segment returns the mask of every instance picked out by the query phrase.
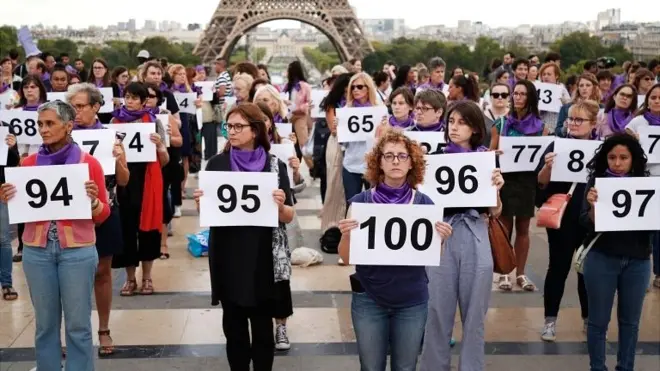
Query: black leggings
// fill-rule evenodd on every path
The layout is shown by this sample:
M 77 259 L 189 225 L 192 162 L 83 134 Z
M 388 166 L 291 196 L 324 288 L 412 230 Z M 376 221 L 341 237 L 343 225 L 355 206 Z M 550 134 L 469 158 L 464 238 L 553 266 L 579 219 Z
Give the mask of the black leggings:
M 272 371 L 274 356 L 274 341 L 272 316 L 268 307 L 248 308 L 237 306 L 229 302 L 222 302 L 223 312 L 223 330 L 227 340 L 226 351 L 231 371 L 250 371 L 250 361 L 252 361 L 254 371 Z M 251 329 L 252 341 L 250 341 L 249 325 Z
M 557 317 L 564 292 L 566 280 L 571 270 L 574 252 L 580 247 L 585 237 L 585 232 L 577 228 L 572 228 L 568 230 L 562 230 L 546 229 L 548 237 L 549 253 L 549 264 L 545 279 L 544 290 L 544 301 L 545 317 Z M 583 274 L 578 274 L 577 288 L 581 309 L 581 315 L 584 320 L 588 317 L 588 305 L 587 296 Z

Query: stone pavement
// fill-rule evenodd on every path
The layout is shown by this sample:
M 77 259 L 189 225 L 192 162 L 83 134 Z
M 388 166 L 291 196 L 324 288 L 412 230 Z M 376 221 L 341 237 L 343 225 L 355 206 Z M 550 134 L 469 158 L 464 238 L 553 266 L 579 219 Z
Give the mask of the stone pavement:
M 119 297 L 119 290 L 126 277 L 121 269 L 114 272 L 114 296 L 110 327 L 118 353 L 110 358 L 97 361 L 97 370 L 229 370 L 226 360 L 221 322 L 221 307 L 210 307 L 208 263 L 205 258 L 195 259 L 186 250 L 186 234 L 199 230 L 193 200 L 184 200 L 182 218 L 174 220 L 174 236 L 169 239 L 171 259 L 156 262 L 154 269 L 155 296 Z M 494 288 L 487 317 L 486 336 L 487 371 L 529 370 L 588 370 L 588 359 L 577 300 L 575 274 L 570 276 L 558 323 L 557 343 L 543 343 L 538 336 L 543 323 L 543 279 L 548 257 L 545 230 L 533 228 L 528 275 L 540 287 L 536 293 L 523 293 L 518 289 L 510 293 L 499 292 Z M 294 315 L 289 321 L 290 351 L 277 354 L 274 369 L 307 371 L 358 370 L 357 350 L 350 318 L 350 287 L 348 277 L 353 271 L 353 267 L 341 267 L 336 264 L 337 256 L 324 254 L 325 262 L 321 265 L 305 268 L 294 268 L 291 286 L 293 291 Z M 34 367 L 34 318 L 21 264 L 14 264 L 14 281 L 20 297 L 16 302 L 0 302 L 0 371 L 23 371 Z M 660 371 L 660 290 L 653 289 L 647 294 L 639 337 L 636 371 Z M 305 246 L 319 249 L 320 221 L 317 217 L 321 206 L 318 185 L 316 181 L 302 193 L 296 206 L 304 234 Z M 617 325 L 614 319 L 609 332 L 610 342 L 608 363 L 614 370 L 617 342 Z M 458 316 L 454 334 L 459 342 L 454 351 L 457 355 L 460 349 L 461 327 Z M 190 178 L 187 193 L 192 193 L 196 180 Z M 98 317 L 92 313 L 95 335 Z

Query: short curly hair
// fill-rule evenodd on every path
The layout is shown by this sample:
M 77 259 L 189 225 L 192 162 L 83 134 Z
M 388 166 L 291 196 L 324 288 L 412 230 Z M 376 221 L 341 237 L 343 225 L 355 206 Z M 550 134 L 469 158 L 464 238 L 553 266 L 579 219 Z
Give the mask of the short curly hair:
M 380 161 L 383 155 L 383 148 L 388 143 L 404 143 L 410 157 L 411 164 L 411 168 L 407 175 L 407 181 L 411 187 L 415 188 L 423 183 L 426 166 L 426 161 L 421 147 L 416 143 L 399 131 L 395 130 L 387 130 L 377 142 L 371 151 L 365 156 L 367 169 L 363 177 L 373 186 L 375 186 L 383 181 L 384 177 L 384 173 L 381 168 Z

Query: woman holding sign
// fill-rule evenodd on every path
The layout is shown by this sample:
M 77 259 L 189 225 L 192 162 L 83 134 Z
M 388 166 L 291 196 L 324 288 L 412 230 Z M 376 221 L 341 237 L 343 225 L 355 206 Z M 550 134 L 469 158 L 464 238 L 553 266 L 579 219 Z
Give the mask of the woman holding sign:
M 629 84 L 624 84 L 617 87 L 607 101 L 605 105 L 604 114 L 600 116 L 596 131 L 598 136 L 602 138 L 606 138 L 612 135 L 617 134 L 624 133 L 626 127 L 633 118 L 638 106 L 638 96 L 634 87 Z
M 355 274 L 350 277 L 353 294 L 351 308 L 352 320 L 358 346 L 361 370 L 385 371 L 388 349 L 392 352 L 391 370 L 410 371 L 415 370 L 427 320 L 429 295 L 427 286 L 428 280 L 425 266 L 414 266 L 357 265 Z M 420 147 L 399 131 L 386 131 L 367 156 L 367 170 L 365 176 L 372 185 L 370 189 L 360 193 L 351 199 L 351 203 L 400 204 L 432 205 L 433 201 L 426 195 L 414 189 L 423 182 L 425 167 L 424 156 Z M 350 208 L 347 219 L 339 221 L 339 228 L 342 234 L 339 251 L 342 260 L 350 265 L 351 231 L 359 227 L 359 221 L 350 218 Z M 434 228 L 444 242 L 452 233 L 452 227 L 443 221 L 434 221 Z M 376 249 L 388 247 L 377 245 Z M 449 338 L 445 345 L 449 348 Z
M 452 234 L 445 242 L 444 252 L 439 267 L 427 267 L 429 278 L 429 314 L 426 325 L 426 332 L 421 359 L 421 370 L 449 370 L 451 363 L 450 339 L 454 327 L 456 307 L 458 303 L 462 317 L 463 335 L 459 370 L 483 370 L 485 365 L 484 336 L 485 317 L 492 288 L 493 270 L 493 261 L 488 231 L 488 214 L 496 218 L 500 213 L 502 208 L 499 191 L 505 183 L 498 168 L 492 171 L 492 182 L 497 190 L 497 206 L 489 208 L 482 207 L 444 208 L 444 219 L 452 226 Z M 458 154 L 488 151 L 482 144 L 486 135 L 484 116 L 478 105 L 471 101 L 459 101 L 450 107 L 448 114 L 448 126 L 445 135 L 447 146 L 442 150 L 442 154 Z
M 3 300 L 12 301 L 17 299 L 18 295 L 16 291 L 13 287 L 12 276 L 12 245 L 11 247 L 12 238 L 7 205 L 0 200 L 0 287 Z M 7 134 L 6 138 L 0 138 L 8 148 L 7 151 L 6 165 L 0 167 L 0 187 L 5 181 L 5 167 L 18 167 L 20 160 L 16 144 L 16 137 L 12 134 Z
M 631 204 L 625 201 L 626 197 L 614 197 L 610 200 L 606 199 L 599 199 L 599 193 L 595 186 L 597 178 L 648 177 L 646 156 L 640 144 L 633 136 L 626 134 L 618 134 L 607 138 L 587 166 L 590 172 L 580 219 L 589 232 L 584 242 L 592 247 L 584 259 L 583 270 L 589 305 L 587 339 L 591 370 L 596 371 L 607 371 L 605 363 L 607 350 L 606 335 L 611 318 L 615 295 L 617 296 L 618 337 L 617 370 L 634 371 L 634 365 L 640 320 L 651 268 L 649 259 L 652 234 L 658 232 L 646 231 L 613 231 L 595 232 L 596 218 L 596 207 L 614 207 L 612 212 L 615 217 L 637 216 L 638 211 L 630 212 Z M 624 190 L 613 194 L 622 196 L 631 194 Z M 644 198 L 640 194 L 644 190 L 639 190 L 632 197 Z
M 548 238 L 549 260 L 544 286 L 544 312 L 545 321 L 541 336 L 542 340 L 552 342 L 556 341 L 556 324 L 561 302 L 564 292 L 566 280 L 570 272 L 574 253 L 582 245 L 588 231 L 579 223 L 580 211 L 585 191 L 585 183 L 575 183 L 551 181 L 552 170 L 555 162 L 555 143 L 551 143 L 541 157 L 536 171 L 538 184 L 537 205 L 541 205 L 556 194 L 571 194 L 561 220 L 559 229 L 546 228 Z M 587 141 L 597 139 L 595 129 L 599 110 L 599 106 L 597 102 L 587 100 L 573 104 L 569 110 L 569 116 L 566 120 L 569 138 Z M 587 296 L 583 275 L 578 273 L 577 287 L 585 333 L 587 328 L 588 308 Z M 593 152 L 579 151 L 584 155 L 581 160 L 575 161 L 572 156 L 570 162 L 574 161 L 581 165 L 568 165 L 575 168 L 584 166 L 591 157 Z
M 22 166 L 41 166 L 87 164 L 89 168 L 89 180 L 85 182 L 86 196 L 90 198 L 91 220 L 48 220 L 26 223 L 23 238 L 25 246 L 23 267 L 29 288 L 36 319 L 35 347 L 37 368 L 41 371 L 59 370 L 62 353 L 60 333 L 62 312 L 64 316 L 66 342 L 68 349 L 65 371 L 89 371 L 94 369 L 93 344 L 91 330 L 92 293 L 98 261 L 95 230 L 95 224 L 101 224 L 111 215 L 101 165 L 95 158 L 83 152 L 71 138 L 76 112 L 71 105 L 58 100 L 40 105 L 38 124 L 43 143 L 37 154 L 30 155 L 23 161 Z M 0 188 L 0 200 L 5 203 L 24 190 L 18 190 L 13 184 L 5 183 Z M 54 193 L 58 199 L 69 197 L 69 201 L 73 199 L 65 182 L 63 187 L 56 187 Z M 43 198 L 48 198 L 44 185 L 42 189 Z M 56 197 L 51 195 L 50 202 Z
M 515 225 L 516 238 L 514 243 L 516 259 L 517 275 L 516 282 L 523 290 L 531 292 L 536 289 L 535 285 L 525 274 L 525 267 L 530 246 L 529 228 L 531 219 L 534 215 L 535 209 L 536 175 L 533 171 L 504 174 L 505 185 L 501 193 L 503 208 L 500 219 L 511 234 Z M 520 80 L 515 83 L 511 100 L 511 111 L 508 115 L 497 120 L 491 131 L 490 150 L 498 150 L 500 135 L 521 137 L 526 136 L 539 136 L 547 134 L 538 110 L 538 97 L 536 89 L 532 82 L 525 80 Z M 499 280 L 499 289 L 510 291 L 512 286 L 508 275 L 502 275 Z
M 130 178 L 128 184 L 117 189 L 117 198 L 119 202 L 124 246 L 123 253 L 113 256 L 113 268 L 125 268 L 127 273 L 127 280 L 121 290 L 121 296 L 132 296 L 138 293 L 138 288 L 136 277 L 136 269 L 142 262 L 142 285 L 139 291 L 140 295 L 150 295 L 154 292 L 152 274 L 153 261 L 160 257 L 161 230 L 163 225 L 163 180 L 161 168 L 167 164 L 169 160 L 167 149 L 160 139 L 164 136 L 164 131 L 149 108 L 145 108 L 147 97 L 147 90 L 142 83 L 130 83 L 125 90 L 125 105 L 113 112 L 112 124 L 136 123 L 155 124 L 157 132 L 150 134 L 149 139 L 156 147 L 157 155 L 157 161 L 148 163 L 129 163 Z M 141 140 L 138 133 L 135 137 L 129 139 L 128 150 L 134 147 L 141 148 Z
M 109 205 L 111 209 L 111 214 L 106 221 L 96 227 L 97 242 L 96 246 L 99 259 L 94 285 L 94 289 L 99 320 L 99 356 L 106 356 L 114 353 L 109 327 L 109 322 L 112 299 L 112 273 L 111 268 L 113 255 L 120 253 L 123 248 L 123 242 L 121 238 L 121 222 L 119 214 L 119 208 L 116 197 L 116 186 L 124 187 L 128 184 L 130 174 L 124 151 L 124 147 L 121 140 L 114 140 L 113 155 L 115 159 L 115 174 L 105 176 L 105 186 L 108 193 Z M 73 130 L 101 130 L 105 129 L 98 119 L 97 114 L 103 102 L 103 97 L 100 91 L 92 84 L 84 83 L 73 86 L 67 94 L 67 101 L 77 110 Z M 83 140 L 82 145 L 87 144 Z
M 285 164 L 269 153 L 270 147 L 263 114 L 257 105 L 250 103 L 243 103 L 234 107 L 228 114 L 227 129 L 229 140 L 225 151 L 215 156 L 208 162 L 206 171 L 257 172 L 278 173 L 278 188 L 272 192 L 272 198 L 277 206 L 279 224 L 277 228 L 253 226 L 211 227 L 209 239 L 209 262 L 211 277 L 212 305 L 223 304 L 223 328 L 227 341 L 227 357 L 232 371 L 248 370 L 251 360 L 255 370 L 271 370 L 274 357 L 273 351 L 274 345 L 272 318 L 286 318 L 294 314 L 289 283 L 291 272 L 290 256 L 285 241 L 285 225 L 292 221 L 294 213 L 291 192 Z M 204 196 L 203 190 L 195 190 L 194 197 L 199 211 L 199 199 Z M 251 342 L 248 330 L 248 319 L 251 327 Z M 270 200 L 260 200 L 251 194 L 261 204 Z

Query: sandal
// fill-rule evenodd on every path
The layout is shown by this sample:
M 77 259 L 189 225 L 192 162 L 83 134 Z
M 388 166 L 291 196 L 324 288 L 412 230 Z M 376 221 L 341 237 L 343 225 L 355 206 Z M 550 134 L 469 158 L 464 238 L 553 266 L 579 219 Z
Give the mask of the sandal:
M 498 288 L 503 291 L 512 291 L 512 284 L 508 275 L 501 275 L 499 279 L 499 283 Z
M 107 330 L 99 330 L 98 332 L 99 340 L 99 344 L 98 353 L 99 357 L 103 357 L 108 356 L 114 354 L 114 349 L 113 340 L 111 336 L 110 335 L 110 331 L 109 329 Z M 102 345 L 102 337 L 107 337 L 110 341 L 111 345 Z
M 22 262 L 22 252 L 18 252 L 13 256 L 12 261 L 16 263 L 21 262 Z
M 528 279 L 525 275 L 520 275 L 516 278 L 518 285 L 520 285 L 523 290 L 526 291 L 530 292 L 535 291 L 536 287 L 533 282 Z
M 152 295 L 154 292 L 153 284 L 151 279 L 143 279 L 142 282 L 142 286 L 140 290 L 140 295 Z
M 160 260 L 166 260 L 170 258 L 170 254 L 168 253 L 161 253 L 160 256 Z
M 124 284 L 120 292 L 120 296 L 133 296 L 136 294 L 137 290 L 137 284 L 136 280 L 127 280 Z
M 2 287 L 2 296 L 3 300 L 8 301 L 13 301 L 17 299 L 18 298 L 18 294 L 15 289 L 11 286 L 4 286 L 6 287 Z

